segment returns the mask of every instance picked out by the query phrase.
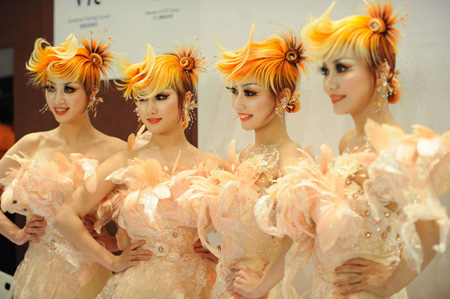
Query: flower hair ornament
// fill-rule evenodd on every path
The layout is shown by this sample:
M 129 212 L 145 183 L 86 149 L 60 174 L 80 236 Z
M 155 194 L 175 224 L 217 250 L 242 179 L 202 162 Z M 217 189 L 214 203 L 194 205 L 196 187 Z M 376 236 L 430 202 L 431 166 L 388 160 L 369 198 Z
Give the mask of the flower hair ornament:
M 182 119 L 182 123 L 183 129 L 189 128 L 189 130 L 192 126 L 193 121 L 192 121 L 195 117 L 194 112 L 193 112 L 195 108 L 198 108 L 198 105 L 194 98 L 194 100 L 193 101 L 193 94 L 189 91 L 188 91 L 185 96 L 185 103 L 183 108 Z
M 375 3 L 373 0 L 369 3 L 366 2 L 367 7 L 366 11 L 370 18 L 367 24 L 368 28 L 375 34 L 381 34 L 385 35 L 386 39 L 390 43 L 394 50 L 396 49 L 396 42 L 397 38 L 401 35 L 400 31 L 394 27 L 398 22 L 397 15 L 393 10 L 392 5 L 390 1 L 386 3 L 381 2 Z M 402 22 L 405 18 L 401 18 Z

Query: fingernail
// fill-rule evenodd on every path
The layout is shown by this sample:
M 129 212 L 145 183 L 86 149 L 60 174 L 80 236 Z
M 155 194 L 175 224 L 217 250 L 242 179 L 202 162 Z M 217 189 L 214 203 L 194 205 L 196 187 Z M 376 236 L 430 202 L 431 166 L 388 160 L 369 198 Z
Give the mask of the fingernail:
M 343 266 L 346 266 L 348 264 L 344 263 Z
M 337 272 L 339 268 L 337 266 L 335 269 L 335 272 Z
M 335 282 L 332 284 L 336 286 L 337 284 L 337 282 Z

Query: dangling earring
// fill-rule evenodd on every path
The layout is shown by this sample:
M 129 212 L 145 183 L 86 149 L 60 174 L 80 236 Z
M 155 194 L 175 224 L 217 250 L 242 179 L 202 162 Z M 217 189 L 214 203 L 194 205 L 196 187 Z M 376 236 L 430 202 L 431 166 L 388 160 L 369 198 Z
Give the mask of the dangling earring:
M 89 97 L 89 102 L 88 111 L 94 111 L 94 118 L 96 117 L 97 113 L 97 106 L 99 103 L 103 103 L 103 99 L 98 97 L 98 99 L 96 96 L 99 91 L 99 88 L 95 85 Z
M 41 112 L 43 114 L 49 109 L 48 105 L 46 102 L 45 105 L 38 111 Z
M 186 94 L 185 99 L 185 104 L 183 108 L 182 119 L 182 123 L 183 129 L 186 129 L 189 125 L 189 130 L 192 126 L 192 120 L 194 119 L 194 115 L 193 110 L 198 107 L 198 104 L 193 100 L 191 101 L 193 95 L 189 90 Z
M 301 106 L 300 101 L 300 94 L 301 93 L 297 92 L 290 98 L 282 98 L 279 105 L 276 108 L 276 113 L 280 118 L 282 121 L 282 115 L 281 110 L 286 111 L 284 112 L 290 113 L 299 111 Z
M 140 119 L 140 115 L 139 115 L 137 107 L 132 111 L 136 113 L 137 117 L 137 121 L 139 124 L 141 120 Z
M 375 108 L 372 112 L 372 114 L 375 114 L 379 112 L 384 109 L 387 105 L 389 96 L 392 92 L 391 90 L 390 92 L 389 84 L 388 80 L 390 75 L 390 65 L 389 65 L 386 60 L 382 65 L 380 73 L 380 83 L 377 87 L 377 91 L 380 93 L 380 97 L 375 103 Z

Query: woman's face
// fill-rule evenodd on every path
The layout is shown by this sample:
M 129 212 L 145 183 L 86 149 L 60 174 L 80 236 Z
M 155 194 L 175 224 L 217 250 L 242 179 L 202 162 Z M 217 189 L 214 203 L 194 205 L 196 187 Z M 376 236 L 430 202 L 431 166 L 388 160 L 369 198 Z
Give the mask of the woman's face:
M 324 61 L 322 66 L 321 71 L 324 76 L 323 83 L 323 87 L 326 93 L 330 96 L 335 114 L 346 114 L 357 115 L 367 109 L 375 97 L 376 85 L 375 75 L 367 66 L 363 60 L 355 56 L 353 52 L 349 51 L 345 52 L 337 52 Z
M 275 98 L 272 94 L 269 89 L 257 84 L 255 78 L 248 78 L 250 79 L 232 83 L 231 87 L 226 87 L 232 92 L 232 104 L 238 115 L 241 121 L 241 125 L 244 130 L 253 130 L 258 129 L 266 125 L 275 118 L 274 107 Z
M 172 88 L 167 88 L 150 98 L 141 99 L 136 101 L 136 104 L 141 120 L 152 134 L 163 134 L 168 133 L 174 130 L 178 131 L 182 130 L 182 125 L 180 117 L 179 118 L 180 112 L 178 106 L 178 95 Z
M 86 110 L 88 103 L 88 97 L 85 89 L 83 85 L 77 82 L 74 82 L 59 78 L 49 76 L 45 88 L 45 96 L 47 104 L 56 119 L 59 123 L 66 123 L 78 119 Z

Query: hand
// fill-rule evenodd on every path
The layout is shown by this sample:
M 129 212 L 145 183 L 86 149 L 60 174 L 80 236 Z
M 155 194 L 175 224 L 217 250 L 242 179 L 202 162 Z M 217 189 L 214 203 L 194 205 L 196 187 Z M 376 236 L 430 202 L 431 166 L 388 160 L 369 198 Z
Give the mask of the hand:
M 356 258 L 347 261 L 340 267 L 336 268 L 336 273 L 341 274 L 341 273 L 356 274 L 336 281 L 334 284 L 339 287 L 348 286 L 348 287 L 345 291 L 341 292 L 341 295 L 347 295 L 363 291 L 370 292 L 379 296 L 386 297 L 393 295 L 395 292 L 392 291 L 389 283 L 389 279 L 395 269 L 389 269 L 382 264 L 361 258 Z
M 228 275 L 225 279 L 227 281 L 228 285 L 227 291 L 234 293 L 237 293 L 248 298 L 258 298 L 263 297 L 266 293 L 258 288 L 259 284 L 264 273 L 263 271 L 257 271 L 243 265 L 236 263 L 229 266 L 229 269 L 234 272 Z M 238 297 L 234 296 L 234 298 L 240 298 L 238 295 Z
M 106 226 L 102 226 L 100 234 L 99 235 L 95 229 L 95 225 L 96 219 L 91 215 L 86 215 L 82 220 L 86 228 L 93 238 L 100 244 L 111 252 L 115 252 L 119 251 L 119 249 L 117 245 L 117 241 L 115 237 L 110 235 L 107 230 Z
M 213 254 L 206 248 L 203 247 L 201 242 L 200 241 L 198 239 L 194 245 L 194 252 L 195 252 L 200 255 L 203 259 L 207 259 L 211 261 L 215 264 L 219 263 L 218 262 L 218 258 Z
M 114 256 L 113 264 L 112 265 L 111 270 L 116 273 L 124 271 L 130 267 L 140 264 L 140 261 L 145 261 L 150 259 L 152 255 L 152 252 L 142 249 L 138 249 L 146 243 L 145 241 L 138 241 L 138 242 L 131 244 L 128 249 L 124 250 L 120 256 Z
M 39 216 L 35 215 L 32 215 L 24 227 L 16 232 L 13 238 L 13 242 L 18 245 L 21 245 L 29 241 L 40 242 L 39 237 L 45 234 L 45 230 L 42 229 L 48 224 L 44 221 L 44 217 Z

